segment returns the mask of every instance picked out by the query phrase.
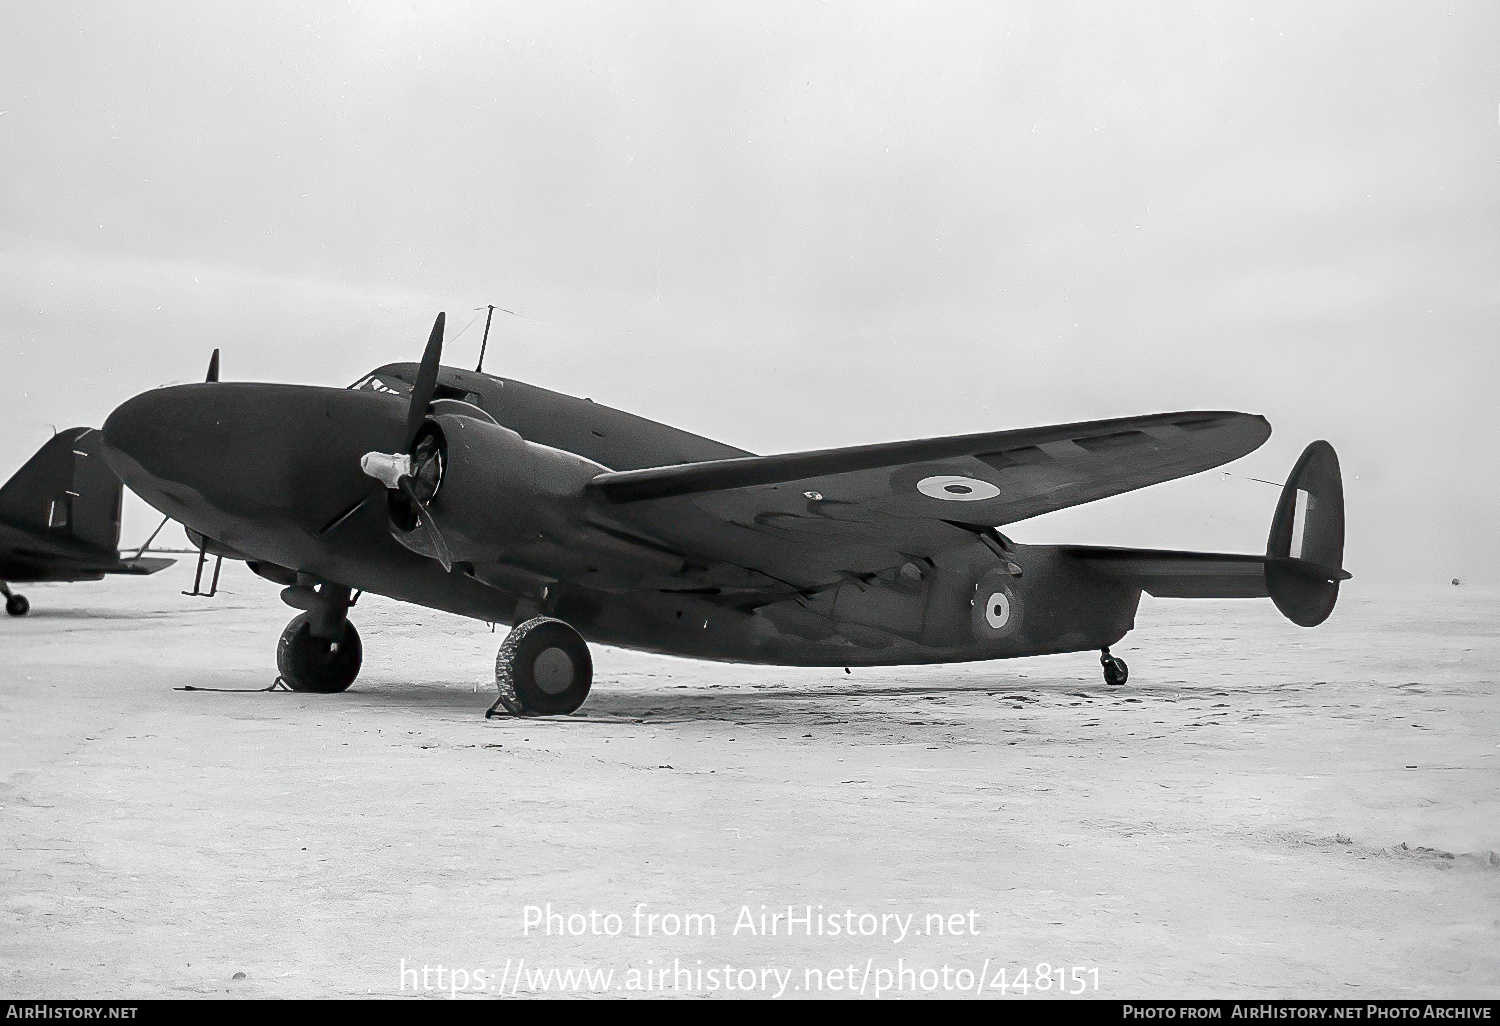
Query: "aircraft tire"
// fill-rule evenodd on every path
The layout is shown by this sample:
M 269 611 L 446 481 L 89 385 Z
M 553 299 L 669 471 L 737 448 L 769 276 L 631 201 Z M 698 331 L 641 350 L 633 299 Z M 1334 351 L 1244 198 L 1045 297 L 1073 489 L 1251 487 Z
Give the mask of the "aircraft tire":
M 1124 660 L 1111 656 L 1102 656 L 1101 661 L 1106 684 L 1112 686 L 1123 686 L 1128 680 L 1128 667 Z
M 29 602 L 23 595 L 17 594 L 11 594 L 6 601 L 6 611 L 9 615 L 18 617 L 26 615 L 30 610 Z
M 500 695 L 491 713 L 502 707 L 514 714 L 566 715 L 580 708 L 590 693 L 593 666 L 587 643 L 576 630 L 563 621 L 546 617 L 534 617 L 513 628 L 501 646 L 496 658 L 496 681 Z
M 282 678 L 290 690 L 319 693 L 338 693 L 346 690 L 357 677 L 362 660 L 362 646 L 357 630 L 351 622 L 345 620 L 340 638 L 335 642 L 313 636 L 311 632 L 311 614 L 303 613 L 292 620 L 281 637 L 277 651 L 277 664 Z

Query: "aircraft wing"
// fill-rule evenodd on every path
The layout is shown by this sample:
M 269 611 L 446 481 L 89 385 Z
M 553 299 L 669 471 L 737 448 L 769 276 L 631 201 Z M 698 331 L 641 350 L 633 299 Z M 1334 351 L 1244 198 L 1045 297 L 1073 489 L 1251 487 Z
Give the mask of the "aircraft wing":
M 1256 449 L 1271 433 L 1260 416 L 1229 412 L 1185 412 L 761 457 L 756 456 L 601 474 L 588 484 L 598 517 L 698 558 L 733 564 L 800 587 L 884 569 L 931 552 L 973 542 L 978 532 L 1219 466 Z

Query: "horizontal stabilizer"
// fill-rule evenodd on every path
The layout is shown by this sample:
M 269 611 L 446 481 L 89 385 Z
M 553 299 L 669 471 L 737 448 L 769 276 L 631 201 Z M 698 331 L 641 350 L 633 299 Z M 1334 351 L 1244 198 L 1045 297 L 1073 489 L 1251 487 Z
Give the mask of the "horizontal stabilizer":
M 174 564 L 177 560 L 172 559 L 155 557 L 137 557 L 123 560 L 119 568 L 108 572 L 132 575 L 151 575 Z
M 1326 586 L 1351 577 L 1346 571 L 1324 567 L 1301 559 L 1255 555 L 1081 546 L 1068 546 L 1061 549 L 1063 553 L 1084 563 L 1094 572 L 1133 583 L 1155 597 L 1193 598 L 1238 598 L 1271 597 L 1269 577 L 1278 573 Z

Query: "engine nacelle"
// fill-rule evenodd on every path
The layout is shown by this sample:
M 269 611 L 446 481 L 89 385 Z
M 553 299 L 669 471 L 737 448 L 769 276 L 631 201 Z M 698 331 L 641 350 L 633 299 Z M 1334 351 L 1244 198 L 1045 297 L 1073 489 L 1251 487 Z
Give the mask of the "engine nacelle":
M 460 412 L 433 412 L 419 436 L 418 449 L 426 437 L 433 434 L 441 456 L 435 480 L 419 483 L 418 493 L 427 503 L 455 561 L 492 561 L 509 543 L 559 531 L 575 519 L 585 482 L 607 469 L 575 455 L 530 442 L 477 409 Z M 425 533 L 416 526 L 409 505 L 400 493 L 391 492 L 392 532 L 405 546 L 426 556 L 436 556 Z

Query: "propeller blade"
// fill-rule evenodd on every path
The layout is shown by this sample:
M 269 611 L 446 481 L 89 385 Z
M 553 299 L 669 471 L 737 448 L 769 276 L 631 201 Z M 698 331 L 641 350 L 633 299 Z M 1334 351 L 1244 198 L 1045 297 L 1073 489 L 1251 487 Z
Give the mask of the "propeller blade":
M 410 453 L 424 421 L 435 390 L 440 361 L 446 313 L 440 311 L 435 321 L 410 398 L 405 441 L 402 451 Z
M 436 557 L 445 570 L 451 573 L 453 564 L 451 551 L 438 528 L 428 507 L 415 493 L 411 483 L 413 478 L 403 477 L 399 482 L 401 492 L 420 510 L 420 523 L 435 551 Z
M 213 352 L 209 364 L 205 382 L 219 382 L 220 351 L 217 347 Z

